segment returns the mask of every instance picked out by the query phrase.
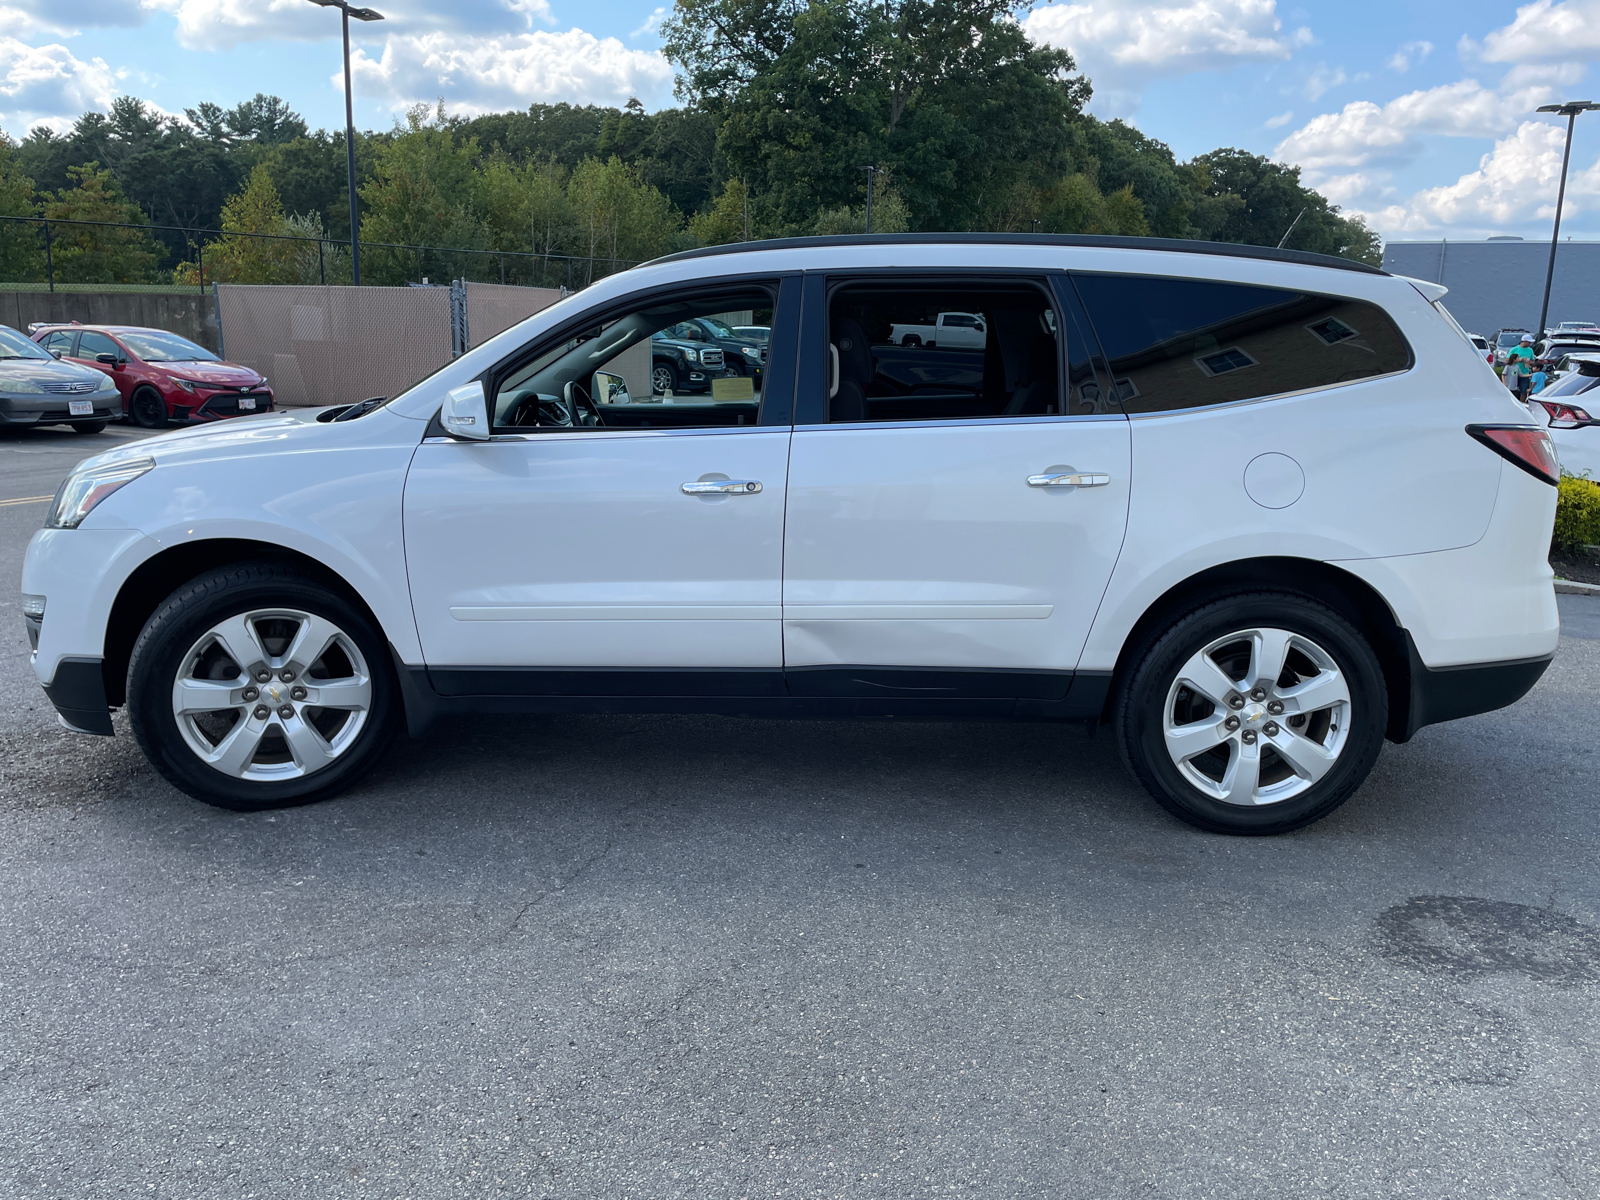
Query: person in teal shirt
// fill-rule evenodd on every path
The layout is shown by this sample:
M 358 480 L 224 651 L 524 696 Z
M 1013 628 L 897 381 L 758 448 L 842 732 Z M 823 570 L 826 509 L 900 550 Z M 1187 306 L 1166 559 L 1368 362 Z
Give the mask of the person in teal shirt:
M 1533 368 L 1534 354 L 1531 335 L 1525 333 L 1520 340 L 1520 344 L 1509 351 L 1504 371 L 1512 377 L 1512 389 L 1520 400 L 1527 401 Z

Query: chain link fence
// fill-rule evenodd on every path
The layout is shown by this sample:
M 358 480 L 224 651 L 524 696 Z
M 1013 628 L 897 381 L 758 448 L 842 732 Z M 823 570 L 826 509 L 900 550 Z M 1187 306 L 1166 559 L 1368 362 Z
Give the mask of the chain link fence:
M 219 284 L 215 288 L 222 357 L 256 370 L 269 379 L 279 406 L 294 407 L 351 403 L 373 396 L 392 396 L 438 368 L 442 364 L 557 301 L 562 290 L 457 281 L 450 286 L 348 287 Z

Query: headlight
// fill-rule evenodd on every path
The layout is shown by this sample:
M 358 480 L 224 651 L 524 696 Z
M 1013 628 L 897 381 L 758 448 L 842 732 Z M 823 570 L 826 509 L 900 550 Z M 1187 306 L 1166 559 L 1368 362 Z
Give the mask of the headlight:
M 0 377 L 0 392 L 23 394 L 43 393 L 45 389 L 40 383 L 34 380 L 19 376 L 17 377 Z
M 760 352 L 757 348 L 742 348 L 742 353 L 749 358 L 759 360 L 760 356 Z
M 175 383 L 183 390 L 192 394 L 196 392 L 196 385 L 190 381 L 174 376 L 169 376 L 171 382 Z
M 140 458 L 93 468 L 73 473 L 61 486 L 56 495 L 46 522 L 46 528 L 75 529 L 99 503 L 121 488 L 154 468 L 154 459 Z
M 686 348 L 684 352 L 686 359 L 691 362 L 695 362 L 699 361 L 699 355 L 697 351 L 693 349 Z

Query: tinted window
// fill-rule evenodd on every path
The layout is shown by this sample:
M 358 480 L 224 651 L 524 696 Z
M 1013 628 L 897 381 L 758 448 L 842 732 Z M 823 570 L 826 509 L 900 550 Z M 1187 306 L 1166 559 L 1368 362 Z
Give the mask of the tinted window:
M 55 331 L 47 335 L 41 344 L 46 350 L 65 355 L 70 353 L 74 334 L 70 331 Z
M 76 357 L 88 359 L 93 359 L 100 353 L 115 354 L 118 358 L 125 357 L 119 346 L 109 337 L 102 333 L 87 331 L 80 335 L 79 345 Z
M 872 282 L 844 285 L 833 292 L 829 303 L 829 422 L 998 418 L 1095 412 L 1099 396 L 1064 399 L 1059 383 L 1058 323 L 1053 302 L 1042 284 L 973 282 L 969 287 L 947 282 Z M 963 325 L 963 336 L 946 339 L 938 333 L 941 315 L 944 329 Z
M 1377 306 L 1360 301 L 1237 284 L 1143 276 L 1079 275 L 1074 278 L 1107 357 L 1125 410 L 1132 413 L 1184 409 L 1240 401 L 1358 380 L 1406 369 L 1411 363 L 1410 349 L 1392 320 Z
M 1545 389 L 1540 395 L 1548 398 L 1576 396 L 1585 393 L 1600 383 L 1600 376 L 1586 376 L 1573 371 Z

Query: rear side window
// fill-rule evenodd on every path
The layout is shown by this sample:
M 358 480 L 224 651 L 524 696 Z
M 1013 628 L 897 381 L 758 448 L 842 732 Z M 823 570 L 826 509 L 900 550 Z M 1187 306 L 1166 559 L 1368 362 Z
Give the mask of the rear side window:
M 1389 315 L 1374 304 L 1343 298 L 1229 283 L 1145 276 L 1075 275 L 1075 281 L 1109 362 L 1126 413 L 1169 411 L 1225 404 L 1344 383 L 1405 370 L 1413 363 L 1409 346 Z

